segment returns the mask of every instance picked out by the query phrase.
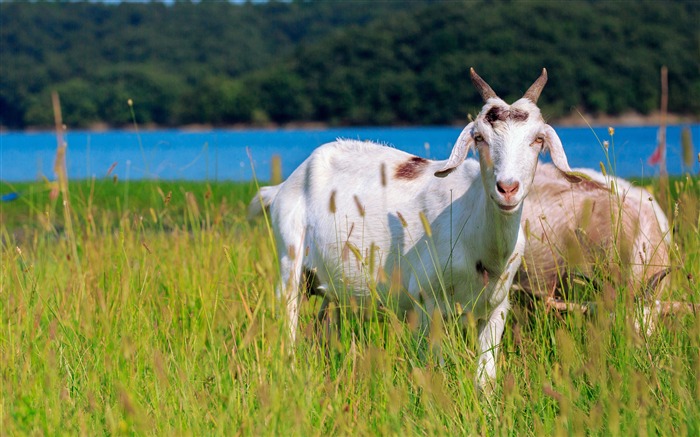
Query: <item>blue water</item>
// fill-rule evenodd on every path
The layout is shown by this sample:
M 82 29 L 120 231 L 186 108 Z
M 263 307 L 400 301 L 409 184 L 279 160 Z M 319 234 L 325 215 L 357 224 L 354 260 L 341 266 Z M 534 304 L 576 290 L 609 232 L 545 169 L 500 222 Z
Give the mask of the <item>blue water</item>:
M 281 155 L 284 177 L 288 176 L 317 146 L 339 138 L 347 138 L 378 141 L 420 156 L 435 159 L 446 159 L 462 128 L 455 127 L 407 127 L 403 128 L 348 128 L 281 130 L 212 130 L 200 132 L 177 130 L 146 131 L 69 132 L 64 136 L 67 143 L 67 165 L 69 178 L 78 179 L 107 176 L 108 170 L 116 164 L 109 176 L 116 175 L 121 179 L 249 180 L 253 177 L 253 168 L 259 180 L 268 180 L 270 173 L 270 157 L 276 154 Z M 610 143 L 609 154 L 617 175 L 624 177 L 658 175 L 658 168 L 647 163 L 655 148 L 658 127 L 619 127 L 611 138 L 606 127 L 592 128 L 555 128 L 563 143 L 571 166 L 599 169 L 601 162 L 608 163 L 602 142 L 606 140 Z M 36 180 L 44 177 L 54 179 L 53 167 L 56 149 L 56 139 L 54 133 L 10 133 L 0 133 L 0 179 L 6 182 Z M 695 153 L 691 168 L 682 166 L 680 140 L 681 126 L 670 126 L 667 131 L 667 166 L 670 174 L 697 173 L 699 167 Z M 700 140 L 700 124 L 690 125 L 693 141 L 696 145 Z

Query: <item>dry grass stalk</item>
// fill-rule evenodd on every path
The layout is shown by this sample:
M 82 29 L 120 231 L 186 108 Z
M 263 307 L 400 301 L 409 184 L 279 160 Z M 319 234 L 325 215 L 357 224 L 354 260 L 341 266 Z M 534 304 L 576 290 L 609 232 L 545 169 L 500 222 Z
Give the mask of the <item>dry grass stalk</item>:
M 660 316 L 664 317 L 672 315 L 692 314 L 696 314 L 700 312 L 700 304 L 696 304 L 687 302 L 669 301 L 660 301 L 656 300 L 654 304 L 654 311 Z M 580 303 L 568 302 L 562 300 L 554 297 L 548 297 L 545 301 L 545 306 L 559 312 L 579 312 L 583 314 L 594 314 L 597 308 L 595 302 L 584 302 Z

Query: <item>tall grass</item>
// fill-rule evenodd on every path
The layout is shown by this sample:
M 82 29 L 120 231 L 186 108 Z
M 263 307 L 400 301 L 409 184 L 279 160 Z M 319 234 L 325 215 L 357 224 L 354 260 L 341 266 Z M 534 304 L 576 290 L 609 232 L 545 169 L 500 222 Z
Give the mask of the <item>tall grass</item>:
M 27 184 L 11 187 L 23 194 L 18 201 L 2 205 L 0 293 L 0 435 L 188 434 L 193 435 L 461 434 L 504 435 L 700 435 L 700 322 L 694 313 L 667 318 L 649 339 L 639 337 L 626 313 L 627 292 L 600 299 L 610 309 L 591 317 L 550 312 L 539 302 L 529 308 L 517 307 L 508 321 L 498 365 L 497 389 L 492 398 L 480 400 L 473 387 L 476 348 L 475 329 L 461 330 L 449 322 L 430 339 L 441 344 L 445 366 L 419 359 L 411 325 L 389 319 L 346 317 L 327 346 L 316 338 L 315 315 L 321 302 L 313 298 L 303 306 L 296 352 L 291 355 L 285 321 L 273 291 L 277 272 L 271 241 L 264 224 L 245 222 L 245 205 L 254 193 L 251 185 L 129 181 L 127 207 L 125 184 L 111 180 L 70 182 L 71 235 L 66 232 L 61 199 L 52 200 L 44 184 Z M 671 183 L 676 264 L 672 286 L 675 299 L 700 302 L 699 180 L 681 178 Z

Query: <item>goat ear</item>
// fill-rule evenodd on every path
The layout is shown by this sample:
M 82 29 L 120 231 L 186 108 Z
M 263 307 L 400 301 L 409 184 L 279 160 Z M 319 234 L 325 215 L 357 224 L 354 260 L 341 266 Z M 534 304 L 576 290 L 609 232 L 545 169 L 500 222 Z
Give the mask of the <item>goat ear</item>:
M 546 125 L 545 130 L 545 147 L 549 150 L 553 163 L 555 166 L 570 183 L 577 183 L 590 180 L 590 177 L 582 173 L 572 171 L 570 167 L 560 139 L 553 128 L 549 125 Z
M 441 178 L 448 175 L 464 162 L 468 153 L 470 147 L 474 146 L 474 141 L 472 137 L 472 129 L 475 122 L 470 122 L 463 130 L 459 136 L 452 150 L 450 157 L 444 167 L 440 170 L 434 173 L 434 175 Z

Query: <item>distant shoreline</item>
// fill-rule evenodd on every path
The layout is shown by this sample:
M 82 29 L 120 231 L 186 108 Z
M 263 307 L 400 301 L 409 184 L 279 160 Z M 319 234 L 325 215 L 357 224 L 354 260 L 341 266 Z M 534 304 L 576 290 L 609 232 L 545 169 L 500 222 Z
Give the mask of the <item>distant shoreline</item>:
M 656 111 L 646 115 L 634 112 L 628 112 L 618 115 L 613 116 L 609 115 L 601 115 L 581 114 L 574 112 L 567 116 L 557 118 L 552 120 L 551 124 L 568 127 L 583 126 L 623 126 L 628 127 L 657 126 L 661 124 L 662 120 L 661 113 Z M 666 125 L 672 125 L 695 124 L 700 123 L 700 118 L 692 115 L 667 114 L 666 121 Z
M 566 116 L 553 118 L 548 120 L 551 125 L 562 127 L 583 127 L 587 126 L 598 127 L 629 127 L 660 126 L 662 117 L 658 111 L 646 115 L 634 112 L 628 112 L 618 115 L 595 115 L 573 112 Z M 327 123 L 309 121 L 311 122 L 292 122 L 283 124 L 269 123 L 239 123 L 227 125 L 195 124 L 176 126 L 168 126 L 146 123 L 138 125 L 138 130 L 146 132 L 161 130 L 179 130 L 189 132 L 206 132 L 214 129 L 235 130 L 320 130 L 332 128 L 340 128 L 365 127 L 367 126 L 341 125 L 335 125 Z M 135 130 L 134 125 L 120 126 L 114 126 L 104 123 L 96 123 L 87 127 L 73 128 L 67 126 L 68 130 L 92 132 L 103 132 L 111 130 Z M 668 114 L 666 121 L 667 125 L 700 124 L 700 118 L 692 115 Z M 0 133 L 15 132 L 36 133 L 53 131 L 54 127 L 30 127 L 20 130 L 15 130 L 0 126 Z M 424 125 L 396 124 L 387 127 L 403 127 L 422 126 Z M 466 126 L 467 120 L 452 122 L 454 126 Z

